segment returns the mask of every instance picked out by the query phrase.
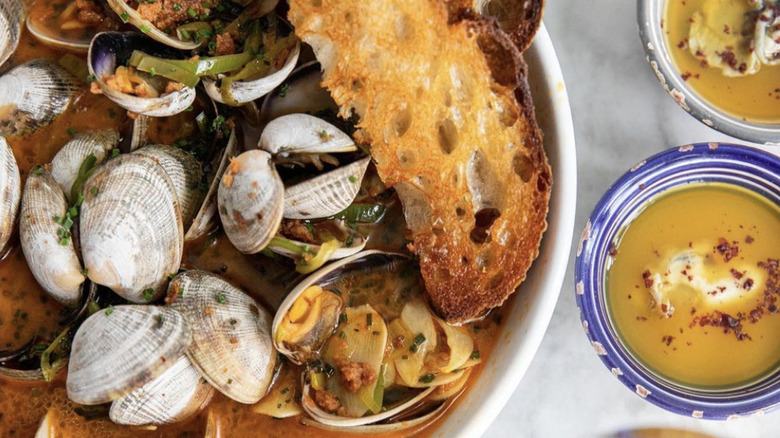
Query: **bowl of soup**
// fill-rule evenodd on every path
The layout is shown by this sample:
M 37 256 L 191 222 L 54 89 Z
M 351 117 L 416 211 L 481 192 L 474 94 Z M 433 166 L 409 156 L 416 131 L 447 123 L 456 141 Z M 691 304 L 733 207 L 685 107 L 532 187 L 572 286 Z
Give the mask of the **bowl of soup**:
M 662 86 L 683 109 L 706 125 L 731 136 L 758 143 L 780 144 L 780 85 L 777 80 L 780 74 L 780 12 L 774 2 L 742 0 L 647 0 L 638 2 L 638 21 L 641 39 L 649 62 Z
M 577 252 L 575 272 L 576 299 L 589 343 L 613 375 L 639 396 L 667 410 L 690 417 L 723 420 L 738 416 L 761 415 L 780 403 L 780 269 L 778 265 L 780 239 L 780 157 L 750 147 L 717 143 L 687 145 L 667 150 L 636 164 L 612 185 L 598 203 L 586 225 Z

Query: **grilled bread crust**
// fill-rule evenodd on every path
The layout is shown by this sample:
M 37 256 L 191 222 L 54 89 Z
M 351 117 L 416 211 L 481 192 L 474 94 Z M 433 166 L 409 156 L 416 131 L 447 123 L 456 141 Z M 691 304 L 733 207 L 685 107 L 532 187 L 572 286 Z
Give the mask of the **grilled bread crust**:
M 493 20 L 451 8 L 440 0 L 290 0 L 289 17 L 299 37 L 312 46 L 323 68 L 324 84 L 341 109 L 341 116 L 359 115 L 357 138 L 369 145 L 381 179 L 398 192 L 414 242 L 409 246 L 417 254 L 430 301 L 441 317 L 451 322 L 467 321 L 503 303 L 525 278 L 532 261 L 537 257 L 546 219 L 552 180 L 526 79 L 527 70 L 517 47 Z

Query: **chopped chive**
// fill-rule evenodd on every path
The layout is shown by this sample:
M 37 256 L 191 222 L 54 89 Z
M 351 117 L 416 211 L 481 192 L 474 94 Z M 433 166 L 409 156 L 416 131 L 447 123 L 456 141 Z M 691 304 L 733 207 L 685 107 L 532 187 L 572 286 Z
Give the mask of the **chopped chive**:
M 435 378 L 436 377 L 432 374 L 427 374 L 419 378 L 419 382 L 426 384 L 431 383 Z
M 96 80 L 96 77 L 94 75 L 90 74 L 87 77 L 87 81 L 90 82 L 92 82 Z
M 97 187 L 94 187 L 90 189 L 90 193 L 94 196 L 98 194 L 99 191 Z
M 120 150 L 117 148 L 115 148 L 111 150 L 111 158 L 112 158 L 116 157 L 120 155 Z
M 112 305 L 110 305 L 104 310 L 104 314 L 107 316 L 111 315 L 113 313 L 114 309 Z
M 477 350 L 475 350 L 471 353 L 470 358 L 474 360 L 480 359 L 480 352 Z
M 378 335 L 381 333 L 378 331 L 373 331 L 372 334 L 374 335 Z
M 71 218 L 77 217 L 78 215 L 78 210 L 76 206 L 71 206 L 68 211 L 68 216 L 69 214 Z
M 371 326 L 372 324 L 372 315 L 373 314 L 370 313 L 366 314 L 366 324 L 367 326 Z
M 358 180 L 356 176 L 352 175 L 349 178 L 350 183 L 354 184 L 357 183 Z
M 197 12 L 191 7 L 187 9 L 187 11 L 188 15 L 192 18 L 196 18 L 197 16 Z
M 417 353 L 419 349 L 419 346 L 416 344 L 412 344 L 409 348 L 409 350 L 413 353 Z
M 281 87 L 279 94 L 278 93 L 279 97 L 285 97 L 286 95 L 289 91 L 291 87 L 289 83 L 284 83 Z
M 162 325 L 164 322 L 164 316 L 161 314 L 160 314 L 156 316 L 157 321 L 159 325 Z
M 347 247 L 351 247 L 353 244 L 354 238 L 352 235 L 348 235 L 345 241 L 345 246 Z
M 348 318 L 346 314 L 341 314 L 340 319 L 340 320 L 342 323 L 346 323 L 348 320 Z
M 32 173 L 35 175 L 40 175 L 43 173 L 44 169 L 42 166 L 38 165 L 33 168 Z
M 223 294 L 218 294 L 216 297 L 217 302 L 221 304 L 224 304 L 226 301 L 226 296 Z
M 120 17 L 123 22 L 127 22 L 130 18 L 129 14 L 126 12 L 122 12 L 124 13 L 120 14 Z
M 69 242 L 69 239 L 67 238 L 62 238 L 59 240 L 59 244 L 62 246 L 67 246 Z
M 150 288 L 149 288 L 143 290 L 142 295 L 143 299 L 148 302 L 149 301 L 151 301 L 154 296 L 154 289 Z
M 340 331 L 338 335 L 340 337 L 338 338 L 345 339 L 346 337 L 346 335 L 344 331 Z
M 156 76 L 157 74 L 156 69 L 155 67 L 151 67 L 149 72 L 151 76 Z
M 172 7 L 174 11 L 178 11 L 181 10 L 181 5 L 178 3 L 174 3 Z
M 179 30 L 181 37 L 186 40 L 191 39 L 191 35 L 190 34 L 187 30 L 182 29 L 180 30 Z
M 73 136 L 75 136 L 77 132 L 74 128 L 70 127 L 66 129 L 66 131 L 68 135 Z
M 427 340 L 426 339 L 425 336 L 421 333 L 414 338 L 414 344 L 419 345 L 420 345 Z
M 142 24 L 139 28 L 140 31 L 145 34 L 149 32 L 150 32 L 151 29 L 149 25 L 146 24 Z

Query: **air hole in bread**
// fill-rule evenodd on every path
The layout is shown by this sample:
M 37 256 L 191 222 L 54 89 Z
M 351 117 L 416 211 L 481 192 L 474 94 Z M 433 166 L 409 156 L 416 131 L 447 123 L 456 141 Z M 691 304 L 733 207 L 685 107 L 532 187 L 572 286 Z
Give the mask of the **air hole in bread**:
M 317 7 L 323 6 L 322 5 L 322 0 L 311 0 L 311 2 L 312 6 Z
M 537 180 L 537 188 L 539 192 L 545 192 L 549 186 L 549 176 L 546 172 L 542 172 L 539 176 Z
M 478 211 L 475 215 L 475 225 L 470 234 L 470 238 L 474 243 L 481 244 L 488 242 L 490 237 L 490 229 L 495 221 L 495 220 L 499 218 L 501 214 L 499 210 L 494 208 L 485 208 Z
M 518 119 L 519 115 L 511 105 L 506 105 L 502 102 L 499 101 L 497 111 L 499 115 L 500 122 L 506 127 L 510 127 L 514 125 Z
M 413 233 L 417 233 L 428 227 L 431 222 L 431 211 L 427 196 L 419 188 L 408 182 L 400 182 L 394 186 L 398 194 L 403 206 L 403 211 L 407 225 Z
M 466 181 L 472 198 L 471 201 L 474 213 L 486 208 L 502 209 L 505 201 L 505 188 L 508 182 L 497 178 L 490 159 L 482 149 L 480 148 L 472 151 L 466 166 Z
M 400 149 L 397 151 L 397 155 L 399 163 L 402 168 L 410 168 L 415 166 L 417 160 L 416 157 L 416 152 L 412 150 Z
M 432 230 L 433 234 L 437 236 L 441 236 L 445 234 L 445 232 L 443 228 L 439 227 L 433 227 Z
M 514 172 L 521 178 L 523 182 L 528 182 L 531 178 L 534 172 L 533 162 L 527 156 L 522 153 L 517 153 L 513 158 L 513 163 L 512 163 Z
M 393 120 L 393 127 L 396 135 L 400 137 L 404 135 L 408 130 L 412 122 L 412 116 L 411 112 L 407 107 L 397 112 Z
M 444 94 L 443 103 L 444 101 L 445 106 L 449 107 L 452 106 L 452 96 L 448 89 L 446 90 Z
M 458 142 L 458 131 L 456 126 L 450 118 L 447 118 L 438 124 L 438 142 L 441 149 L 445 154 L 449 154 L 453 152 L 457 146 Z
M 446 282 L 450 281 L 452 277 L 448 270 L 445 268 L 436 268 L 433 272 L 433 276 L 436 281 L 445 282 Z
M 456 207 L 455 211 L 457 216 L 461 218 L 463 218 L 466 214 L 466 210 L 460 207 Z

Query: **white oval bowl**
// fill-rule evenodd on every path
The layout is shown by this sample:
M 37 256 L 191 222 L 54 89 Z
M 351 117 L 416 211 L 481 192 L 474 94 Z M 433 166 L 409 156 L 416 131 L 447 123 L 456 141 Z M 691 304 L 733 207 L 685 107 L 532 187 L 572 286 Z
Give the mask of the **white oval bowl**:
M 510 397 L 528 368 L 539 347 L 553 313 L 567 269 L 573 233 L 576 203 L 576 151 L 571 111 L 564 81 L 555 51 L 546 28 L 542 24 L 531 47 L 523 54 L 529 68 L 528 79 L 536 109 L 536 117 L 544 136 L 544 146 L 552 169 L 553 181 L 548 218 L 549 226 L 543 238 L 539 257 L 534 263 L 527 278 L 508 305 L 508 312 L 504 317 L 494 350 L 483 364 L 484 368 L 476 382 L 447 413 L 445 418 L 433 432 L 433 437 L 476 437 L 481 435 L 495 419 Z

